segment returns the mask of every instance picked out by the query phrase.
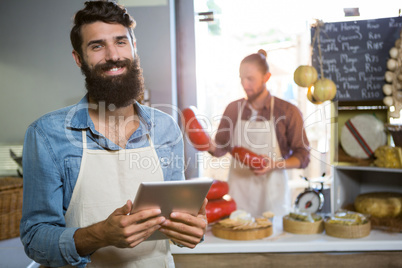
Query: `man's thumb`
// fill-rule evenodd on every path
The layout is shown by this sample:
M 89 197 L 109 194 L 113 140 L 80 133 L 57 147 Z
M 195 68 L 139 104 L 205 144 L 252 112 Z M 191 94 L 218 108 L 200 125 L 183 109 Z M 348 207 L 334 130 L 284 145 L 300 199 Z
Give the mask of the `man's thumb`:
M 127 200 L 126 204 L 120 208 L 115 211 L 118 212 L 120 211 L 122 214 L 129 215 L 130 213 L 132 208 L 132 204 L 131 200 Z

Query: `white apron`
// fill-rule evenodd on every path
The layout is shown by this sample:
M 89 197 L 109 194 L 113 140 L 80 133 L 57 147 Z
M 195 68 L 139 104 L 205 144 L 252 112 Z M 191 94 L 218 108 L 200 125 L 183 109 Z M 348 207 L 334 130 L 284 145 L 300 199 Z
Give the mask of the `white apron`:
M 106 219 L 116 209 L 123 206 L 128 199 L 133 200 L 141 181 L 163 181 L 163 173 L 155 150 L 149 135 L 147 135 L 150 146 L 143 148 L 114 151 L 93 150 L 87 149 L 87 142 L 86 131 L 82 131 L 83 143 L 83 153 L 79 175 L 73 192 L 71 201 L 66 213 L 65 218 L 67 227 L 84 227 Z M 116 268 L 149 267 L 174 267 L 174 262 L 170 251 L 169 240 L 145 241 L 135 247 L 122 249 L 111 246 L 99 249 L 91 255 L 91 262 L 86 267 L 112 267 Z
M 273 212 L 276 216 L 282 216 L 288 213 L 288 208 L 290 208 L 290 193 L 288 183 L 287 173 L 285 169 L 276 169 L 263 175 L 257 176 L 245 165 L 232 158 L 228 179 L 229 187 L 229 194 L 235 201 L 237 205 L 237 209 L 245 210 L 255 217 L 261 217 L 263 212 L 269 211 Z M 283 158 L 277 140 L 275 128 L 275 119 L 273 114 L 274 108 L 274 97 L 272 96 L 271 101 L 270 120 L 259 121 L 249 120 L 241 120 L 242 112 L 244 108 L 244 103 L 238 113 L 237 121 L 234 133 L 234 146 L 241 146 L 259 154 L 267 155 L 277 161 Z

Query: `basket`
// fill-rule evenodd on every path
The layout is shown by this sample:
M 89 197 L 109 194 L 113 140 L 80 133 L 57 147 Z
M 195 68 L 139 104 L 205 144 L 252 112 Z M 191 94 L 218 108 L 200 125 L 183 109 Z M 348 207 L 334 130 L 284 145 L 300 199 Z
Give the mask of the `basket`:
M 340 238 L 349 238 L 347 239 L 360 238 L 365 237 L 369 235 L 371 230 L 371 223 L 369 220 L 368 222 L 364 224 L 354 225 L 347 225 L 337 224 L 325 222 L 325 231 L 327 235 Z
M 22 216 L 23 180 L 22 178 L 18 177 L 2 177 L 0 180 L 0 226 L 1 224 L 0 233 L 0 240 L 18 237 L 20 233 L 19 230 L 20 221 Z
M 319 220 L 314 222 L 306 222 L 294 220 L 290 219 L 288 216 L 284 216 L 283 219 L 283 230 L 290 233 L 299 234 L 318 234 L 323 232 L 324 228 L 324 224 L 322 219 Z

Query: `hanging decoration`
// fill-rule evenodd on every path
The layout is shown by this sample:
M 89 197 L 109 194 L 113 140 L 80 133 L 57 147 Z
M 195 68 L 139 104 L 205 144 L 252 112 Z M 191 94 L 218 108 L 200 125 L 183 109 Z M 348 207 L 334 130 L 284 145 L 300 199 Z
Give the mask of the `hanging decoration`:
M 400 38 L 395 41 L 395 46 L 390 49 L 389 54 L 390 57 L 387 62 L 387 70 L 385 73 L 384 78 L 386 82 L 383 86 L 383 91 L 385 95 L 383 101 L 388 107 L 395 106 L 390 112 L 390 116 L 396 118 L 400 118 L 400 111 L 402 108 L 402 31 L 401 29 Z
M 319 52 L 320 74 L 320 79 L 318 79 L 318 75 L 317 71 L 313 66 L 307 65 L 302 65 L 297 68 L 294 73 L 294 80 L 297 85 L 308 88 L 307 95 L 308 100 L 314 104 L 320 104 L 326 101 L 331 101 L 335 98 L 337 89 L 336 90 L 336 85 L 333 81 L 329 79 L 324 77 L 320 37 L 320 28 L 324 26 L 323 22 L 319 20 L 316 20 L 316 23 L 311 26 L 316 27 L 316 30 L 312 41 L 311 48 L 312 52 L 315 43 L 317 40 L 318 54 Z

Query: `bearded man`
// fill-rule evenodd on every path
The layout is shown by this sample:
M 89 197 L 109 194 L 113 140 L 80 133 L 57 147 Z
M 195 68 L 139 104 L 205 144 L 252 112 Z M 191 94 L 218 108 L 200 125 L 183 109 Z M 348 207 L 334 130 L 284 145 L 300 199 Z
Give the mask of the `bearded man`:
M 146 241 L 157 229 L 177 245 L 193 248 L 201 241 L 206 230 L 205 201 L 197 216 L 178 212 L 172 213 L 168 219 L 160 215 L 160 209 L 150 209 L 132 213 L 132 199 L 142 181 L 184 180 L 184 161 L 172 161 L 183 158 L 183 145 L 181 131 L 171 117 L 160 111 L 138 104 L 143 92 L 143 79 L 133 31 L 135 22 L 123 7 L 112 2 L 102 1 L 85 2 L 85 7 L 76 13 L 70 36 L 75 61 L 85 75 L 87 94 L 78 104 L 55 111 L 41 117 L 28 127 L 25 138 L 23 154 L 24 179 L 23 214 L 20 226 L 21 239 L 28 256 L 38 263 L 50 267 L 70 266 L 83 267 L 174 267 L 168 239 Z M 145 158 L 147 165 L 141 165 Z

